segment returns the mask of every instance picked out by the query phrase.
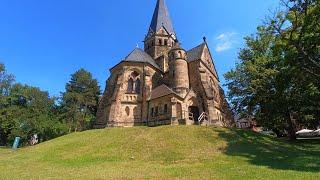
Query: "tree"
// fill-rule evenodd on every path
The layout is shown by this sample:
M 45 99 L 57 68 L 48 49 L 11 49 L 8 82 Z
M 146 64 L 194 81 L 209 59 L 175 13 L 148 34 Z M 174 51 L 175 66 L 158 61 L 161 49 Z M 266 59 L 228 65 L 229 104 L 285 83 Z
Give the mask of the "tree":
M 240 51 L 239 55 L 240 63 L 236 65 L 236 68 L 225 74 L 229 91 L 229 95 L 230 99 L 238 113 L 244 116 L 254 116 L 261 125 L 275 129 L 287 129 L 292 140 L 295 139 L 295 132 L 298 126 L 307 126 L 314 127 L 319 120 L 320 104 L 319 68 L 320 40 L 320 29 L 319 20 L 320 16 L 319 1 L 313 0 L 291 0 L 282 2 L 286 9 L 275 14 L 274 18 L 270 18 L 265 25 L 258 27 L 257 34 L 246 38 L 246 47 Z
M 55 102 L 55 98 L 51 98 L 47 92 L 42 91 L 38 88 L 19 84 L 13 84 L 14 80 L 13 75 L 8 74 L 5 70 L 4 65 L 0 63 L 0 132 L 1 138 L 0 145 L 6 145 L 13 142 L 14 138 L 17 136 L 21 137 L 24 144 L 27 144 L 32 134 L 37 134 L 40 139 L 40 142 L 48 140 L 62 135 L 66 133 L 66 126 L 58 120 L 55 109 L 56 107 Z
M 63 114 L 63 118 L 67 121 L 69 128 L 69 132 L 74 131 L 80 131 L 85 130 L 91 127 L 96 115 L 97 109 L 100 93 L 100 88 L 96 79 L 93 79 L 91 74 L 82 68 L 71 75 L 71 79 L 66 85 L 66 91 L 63 95 L 62 100 Z
M 14 82 L 14 78 L 13 75 L 7 73 L 4 64 L 0 63 L 0 116 L 3 112 L 4 108 L 8 107 L 9 105 L 7 100 L 13 83 Z M 0 144 L 5 144 L 7 143 L 8 129 L 8 120 L 0 118 Z
M 7 101 L 8 106 L 2 109 L 1 110 L 0 117 L 1 127 L 6 134 L 6 138 L 7 142 L 12 142 L 16 136 L 21 137 L 23 144 L 27 144 L 29 139 L 33 134 L 37 134 L 39 137 L 41 142 L 60 136 L 66 133 L 66 128 L 59 120 L 53 110 L 55 106 L 54 98 L 50 98 L 48 93 L 40 90 L 39 88 L 32 87 L 25 85 L 18 84 L 14 84 L 11 89 Z

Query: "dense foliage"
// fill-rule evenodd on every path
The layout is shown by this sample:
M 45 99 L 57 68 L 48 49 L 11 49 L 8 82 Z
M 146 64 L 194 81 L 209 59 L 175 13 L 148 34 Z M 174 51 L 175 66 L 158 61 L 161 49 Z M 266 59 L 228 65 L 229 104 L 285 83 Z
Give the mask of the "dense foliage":
M 42 142 L 43 141 L 54 138 L 63 134 L 66 132 L 66 126 L 59 121 L 55 109 L 55 99 L 50 97 L 47 92 L 44 92 L 37 88 L 19 84 L 18 83 L 14 84 L 13 76 L 7 73 L 6 72 L 3 64 L 1 64 L 1 73 L 0 82 L 1 90 L 0 113 L 0 126 L 1 144 L 5 145 L 12 142 L 16 136 L 21 137 L 24 144 L 27 144 L 33 134 L 37 134 Z
M 92 79 L 91 74 L 82 69 L 73 75 L 70 82 L 66 85 L 66 91 L 63 95 L 60 105 L 55 97 L 50 97 L 47 92 L 42 91 L 38 88 L 20 84 L 14 82 L 14 76 L 6 72 L 4 64 L 0 64 L 0 145 L 10 145 L 16 136 L 20 136 L 24 145 L 28 144 L 31 136 L 37 134 L 41 142 L 60 136 L 67 133 L 71 130 L 84 130 L 89 128 L 91 123 L 94 119 L 100 91 L 96 80 Z
M 282 2 L 284 10 L 276 13 L 273 18 L 269 18 L 264 26 L 258 26 L 258 32 L 254 35 L 245 38 L 246 42 L 246 47 L 242 49 L 239 54 L 240 61 L 236 66 L 236 68 L 225 74 L 229 91 L 229 96 L 235 110 L 244 117 L 254 117 L 257 121 L 260 124 L 278 131 L 286 129 L 291 137 L 295 139 L 295 132 L 298 127 L 308 127 L 313 128 L 318 125 L 320 116 L 320 0 L 290 0 Z
M 71 75 L 71 80 L 67 83 L 66 87 L 66 91 L 63 95 L 62 100 L 62 107 L 64 119 L 68 125 L 69 132 L 74 131 L 80 131 L 85 130 L 91 128 L 95 119 L 100 93 L 100 88 L 96 79 L 93 79 L 91 74 L 83 69 L 80 70 Z

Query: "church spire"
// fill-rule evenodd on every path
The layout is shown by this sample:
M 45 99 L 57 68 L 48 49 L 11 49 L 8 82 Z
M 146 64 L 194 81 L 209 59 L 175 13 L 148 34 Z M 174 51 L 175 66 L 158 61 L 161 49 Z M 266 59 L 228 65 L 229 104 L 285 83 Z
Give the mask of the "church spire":
M 169 34 L 175 35 L 175 33 L 173 27 L 172 22 L 170 18 L 169 12 L 165 2 L 165 0 L 157 0 L 157 3 L 153 16 L 150 26 L 149 30 L 148 35 L 150 35 L 157 32 L 160 28 L 164 27 Z

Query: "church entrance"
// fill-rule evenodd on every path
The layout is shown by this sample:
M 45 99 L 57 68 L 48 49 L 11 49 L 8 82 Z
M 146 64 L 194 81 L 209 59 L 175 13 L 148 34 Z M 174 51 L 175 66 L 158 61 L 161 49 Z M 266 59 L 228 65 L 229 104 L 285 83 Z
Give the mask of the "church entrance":
M 198 117 L 199 119 L 200 113 L 199 108 L 195 106 L 190 106 L 189 109 L 189 120 L 195 121 L 194 122 L 194 124 L 197 125 L 199 124 Z

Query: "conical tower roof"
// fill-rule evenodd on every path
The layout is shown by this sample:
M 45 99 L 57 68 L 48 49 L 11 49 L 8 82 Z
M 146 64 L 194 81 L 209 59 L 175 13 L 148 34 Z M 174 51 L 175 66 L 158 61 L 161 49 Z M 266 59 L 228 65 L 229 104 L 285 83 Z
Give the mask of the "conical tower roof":
M 149 34 L 157 32 L 160 28 L 164 27 L 169 33 L 175 35 L 174 29 L 172 23 L 167 6 L 166 5 L 165 0 L 158 0 L 157 3 L 153 16 L 150 26 L 149 30 Z

